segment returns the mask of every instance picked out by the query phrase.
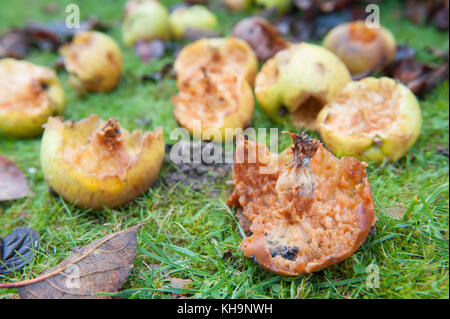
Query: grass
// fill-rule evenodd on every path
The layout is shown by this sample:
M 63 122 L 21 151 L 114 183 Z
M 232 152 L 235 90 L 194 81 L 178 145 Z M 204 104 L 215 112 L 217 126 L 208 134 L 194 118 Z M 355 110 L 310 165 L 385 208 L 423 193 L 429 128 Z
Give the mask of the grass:
M 18 226 L 30 226 L 41 234 L 40 249 L 32 264 L 22 270 L 4 277 L 0 276 L 0 281 L 17 281 L 31 278 L 56 265 L 71 253 L 73 248 L 86 244 L 105 235 L 145 221 L 150 221 L 139 231 L 138 248 L 135 266 L 120 295 L 131 298 L 170 298 L 173 293 L 187 293 L 199 298 L 448 298 L 449 288 L 448 271 L 449 159 L 436 151 L 436 145 L 449 146 L 449 87 L 447 81 L 442 83 L 422 101 L 423 126 L 420 138 L 407 156 L 396 163 L 367 167 L 378 219 L 376 233 L 354 254 L 345 261 L 319 272 L 294 278 L 285 278 L 271 274 L 243 256 L 239 248 L 241 233 L 232 211 L 224 203 L 231 187 L 218 182 L 219 193 L 196 192 L 184 187 L 169 187 L 159 184 L 127 206 L 116 210 L 90 211 L 77 208 L 59 198 L 50 196 L 39 163 L 40 139 L 18 140 L 0 137 L 0 152 L 13 159 L 25 173 L 35 194 L 32 198 L 0 203 L 0 236 L 5 236 Z M 65 18 L 64 3 L 76 3 L 80 5 L 82 19 L 94 14 L 103 21 L 112 25 L 111 34 L 123 49 L 125 74 L 119 88 L 111 94 L 95 94 L 79 97 L 68 84 L 67 74 L 61 71 L 59 76 L 67 96 L 66 118 L 78 120 L 95 112 L 105 118 L 115 116 L 128 129 L 142 128 L 134 119 L 144 117 L 153 119 L 147 130 L 162 125 L 168 142 L 170 131 L 177 126 L 172 114 L 170 98 L 176 91 L 174 80 L 166 79 L 158 83 L 142 83 L 134 79 L 140 75 L 159 69 L 161 65 L 171 61 L 171 56 L 145 64 L 121 43 L 120 24 L 124 1 L 57 1 L 37 0 L 14 1 L 4 0 L 0 2 L 0 34 L 12 27 L 19 27 L 29 20 L 42 22 Z M 401 44 L 407 42 L 418 50 L 420 59 L 433 62 L 425 48 L 431 45 L 448 50 L 449 44 L 448 32 L 442 33 L 429 26 L 417 26 L 401 18 L 402 9 L 396 1 L 381 4 L 381 22 L 391 29 Z M 222 28 L 229 32 L 232 25 L 246 14 L 230 14 L 220 7 L 216 11 Z M 367 288 L 365 267 L 375 263 L 380 269 L 380 288 Z M 57 56 L 51 53 L 34 51 L 29 57 L 32 62 L 52 66 Z M 253 127 L 276 127 L 257 106 L 253 123 Z M 386 213 L 388 207 L 406 207 L 409 218 L 399 221 L 390 218 Z M 166 276 L 191 279 L 192 283 L 186 288 L 173 288 Z M 14 298 L 16 290 L 0 290 L 0 298 Z M 161 173 L 162 178 L 167 172 L 166 166 Z M 165 4 L 179 2 L 162 0 Z

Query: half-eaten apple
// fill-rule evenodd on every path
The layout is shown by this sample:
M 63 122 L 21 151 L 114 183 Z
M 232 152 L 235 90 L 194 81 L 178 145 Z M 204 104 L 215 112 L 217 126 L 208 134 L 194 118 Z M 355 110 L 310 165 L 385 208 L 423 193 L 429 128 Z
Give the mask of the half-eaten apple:
M 195 137 L 199 139 L 210 140 L 219 142 L 232 140 L 239 132 L 233 129 L 243 129 L 249 126 L 253 115 L 254 105 L 254 98 L 252 90 L 247 81 L 241 76 L 232 72 L 228 72 L 223 74 L 215 73 L 210 73 L 204 68 L 203 72 L 183 82 L 179 93 L 171 99 L 175 107 L 174 116 L 180 125 L 185 128 Z M 199 129 L 195 129 L 196 121 L 199 125 Z
M 6 135 L 19 138 L 24 138 L 33 137 L 41 134 L 43 130 L 42 125 L 46 122 L 48 117 L 62 114 L 64 110 L 65 99 L 64 92 L 54 71 L 46 67 L 35 65 L 28 62 L 7 58 L 0 60 L 0 132 Z
M 320 46 L 306 43 L 299 43 L 291 46 L 279 52 L 265 63 L 256 77 L 255 84 L 255 91 L 256 97 L 261 106 L 273 120 L 283 123 L 291 123 L 297 127 L 318 130 L 316 118 L 323 106 L 337 96 L 342 88 L 351 80 L 350 74 L 343 62 L 330 51 Z
M 158 128 L 152 133 L 143 133 L 139 131 L 129 132 L 121 127 L 116 119 L 102 120 L 95 115 L 91 116 L 78 122 L 68 121 L 64 122 L 60 117 L 50 117 L 45 127 L 41 147 L 41 164 L 45 178 L 53 190 L 68 201 L 80 207 L 98 209 L 105 207 L 114 208 L 128 203 L 140 195 L 148 189 L 157 177 L 163 160 L 165 149 L 162 129 Z
M 230 72 L 240 74 L 247 80 L 250 85 L 253 85 L 258 66 L 258 61 L 251 47 L 243 40 L 233 37 L 225 38 L 207 38 L 198 40 L 184 47 L 178 55 L 174 64 L 174 68 L 177 78 L 177 84 L 180 89 L 184 85 L 183 82 L 188 81 L 196 74 L 203 73 L 205 69 L 208 74 L 215 73 L 225 73 Z
M 228 206 L 239 209 L 249 228 L 250 235 L 240 242 L 244 255 L 254 260 L 265 269 L 284 276 L 295 276 L 320 270 L 345 259 L 355 252 L 364 242 L 376 220 L 372 196 L 366 172 L 366 164 L 352 157 L 336 158 L 318 142 L 303 134 L 299 135 L 291 134 L 294 145 L 279 155 L 270 152 L 265 145 L 247 141 L 240 136 L 237 147 L 233 174 L 235 189 L 227 202 Z
M 321 137 L 327 147 L 338 156 L 347 155 L 354 156 L 362 160 L 380 162 L 384 160 L 389 161 L 394 161 L 404 156 L 416 141 L 420 133 L 422 120 L 420 106 L 414 94 L 404 85 L 390 78 L 373 78 L 369 77 L 358 81 L 351 82 L 342 90 L 340 95 L 323 109 L 318 116 Z

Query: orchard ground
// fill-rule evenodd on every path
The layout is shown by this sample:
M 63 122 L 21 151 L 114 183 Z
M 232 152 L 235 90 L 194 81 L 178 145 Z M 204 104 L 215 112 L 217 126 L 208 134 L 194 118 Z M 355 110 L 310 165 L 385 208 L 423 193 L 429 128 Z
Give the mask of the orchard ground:
M 171 298 L 173 293 L 183 293 L 195 298 L 449 298 L 448 269 L 449 159 L 437 151 L 437 146 L 449 147 L 449 86 L 446 80 L 422 100 L 423 127 L 418 141 L 407 156 L 395 163 L 367 167 L 378 219 L 376 231 L 360 249 L 345 261 L 319 272 L 294 278 L 286 278 L 269 273 L 245 257 L 239 248 L 241 233 L 233 212 L 224 203 L 232 188 L 226 181 L 218 181 L 214 191 L 209 187 L 199 193 L 181 185 L 168 187 L 160 182 L 128 206 L 115 210 L 94 211 L 79 209 L 57 197 L 52 196 L 42 174 L 39 161 L 40 139 L 18 140 L 0 137 L 0 152 L 14 160 L 26 175 L 35 197 L 0 204 L 0 236 L 4 237 L 18 226 L 32 227 L 41 234 L 40 250 L 32 263 L 23 270 L 0 278 L 1 282 L 29 279 L 57 265 L 77 246 L 85 245 L 105 235 L 145 221 L 150 222 L 139 230 L 136 263 L 120 295 L 133 298 Z M 121 46 L 124 58 L 124 75 L 118 89 L 109 94 L 93 94 L 78 96 L 68 83 L 66 71 L 58 72 L 68 100 L 64 116 L 68 119 L 79 120 L 95 113 L 103 118 L 116 117 L 126 129 L 151 129 L 163 125 L 166 142 L 176 125 L 171 98 L 177 91 L 173 78 L 154 83 L 137 81 L 140 76 L 158 70 L 173 59 L 171 55 L 147 64 L 140 61 L 131 49 L 125 48 L 121 39 L 121 23 L 124 1 L 93 1 L 3 0 L 0 4 L 0 34 L 13 27 L 20 27 L 30 20 L 43 22 L 65 19 L 65 6 L 70 3 L 79 4 L 82 20 L 94 15 L 112 27 L 109 33 Z M 449 33 L 437 31 L 433 26 L 418 26 L 402 18 L 403 9 L 399 2 L 389 1 L 381 5 L 381 23 L 393 32 L 399 44 L 407 43 L 417 49 L 421 60 L 433 63 L 433 57 L 424 49 L 428 46 L 449 50 Z M 225 8 L 215 10 L 225 34 L 230 34 L 232 25 L 250 13 L 230 14 Z M 280 131 L 293 128 L 279 126 L 271 122 L 257 104 L 252 127 L 277 127 Z M 58 55 L 34 50 L 28 58 L 32 62 L 53 67 Z M 373 288 L 366 284 L 368 266 L 373 264 L 379 268 L 379 288 Z M 398 221 L 388 216 L 389 210 L 406 208 L 409 217 Z M 169 277 L 192 280 L 185 289 L 174 288 Z M 0 290 L 0 298 L 16 298 L 16 290 Z M 289 145 L 289 136 L 283 136 L 280 142 L 280 150 Z M 159 176 L 163 179 L 169 168 L 166 164 Z M 161 0 L 167 6 L 180 1 Z M 142 119 L 152 119 L 148 126 L 142 125 Z

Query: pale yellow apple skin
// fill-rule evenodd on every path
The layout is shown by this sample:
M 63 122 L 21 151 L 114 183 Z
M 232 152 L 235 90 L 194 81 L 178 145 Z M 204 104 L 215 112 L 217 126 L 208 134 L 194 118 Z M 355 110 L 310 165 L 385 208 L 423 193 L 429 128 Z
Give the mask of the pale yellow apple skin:
M 186 7 L 179 8 L 175 10 L 171 13 L 169 17 L 169 21 L 171 33 L 176 39 L 181 39 L 185 35 L 186 29 L 206 30 L 213 31 L 217 26 L 218 22 L 216 17 L 214 13 L 209 10 L 205 7 L 200 5 L 195 5 L 185 8 Z
M 374 78 L 366 78 L 360 81 L 354 81 L 348 84 L 341 92 L 349 94 L 358 90 L 375 90 L 381 85 L 385 86 L 390 85 L 399 91 L 400 97 L 398 104 L 399 108 L 398 117 L 395 124 L 375 134 L 371 132 L 353 132 L 353 134 L 348 134 L 334 130 L 327 125 L 326 121 L 331 111 L 330 105 L 325 106 L 318 116 L 321 137 L 328 149 L 337 156 L 342 156 L 347 155 L 355 157 L 361 160 L 379 163 L 383 161 L 391 162 L 395 161 L 404 156 L 417 140 L 421 131 L 422 119 L 420 106 L 418 101 L 414 94 L 405 86 L 401 83 L 386 77 L 378 79 Z
M 60 54 L 63 56 L 66 69 L 70 74 L 69 80 L 73 87 L 80 93 L 89 92 L 108 92 L 113 90 L 118 86 L 122 73 L 122 55 L 119 47 L 115 41 L 107 35 L 97 31 L 79 32 L 74 38 L 71 43 L 64 45 L 60 48 Z
M 83 170 L 62 160 L 63 145 L 71 139 L 88 139 L 93 130 L 98 129 L 99 119 L 95 114 L 88 118 L 75 123 L 69 121 L 65 122 L 60 118 L 51 117 L 46 124 L 41 146 L 41 166 L 46 180 L 53 189 L 66 200 L 83 208 L 101 209 L 105 207 L 114 208 L 127 204 L 147 190 L 157 177 L 163 161 L 165 149 L 162 129 L 158 128 L 152 133 L 142 134 L 136 131 L 128 135 L 126 142 L 128 151 L 138 157 L 123 173 L 103 176 L 99 178 L 93 175 L 85 174 Z
M 125 9 L 124 20 L 122 30 L 122 35 L 123 41 L 127 46 L 132 47 L 138 40 L 149 41 L 160 39 L 166 41 L 170 39 L 169 12 L 166 7 L 157 1 L 153 0 L 147 1 L 138 1 L 132 0 L 127 3 Z
M 395 38 L 391 32 L 382 26 L 378 28 L 368 28 L 363 20 L 341 24 L 330 30 L 323 40 L 323 46 L 335 53 L 345 64 L 352 74 L 356 74 L 372 70 L 377 67 L 381 67 L 388 64 L 394 59 L 397 47 Z M 363 32 L 370 33 L 374 38 L 370 41 L 359 41 L 351 38 L 351 28 L 359 28 Z
M 43 130 L 42 126 L 47 120 L 48 116 L 60 115 L 64 112 L 65 104 L 65 95 L 55 72 L 51 69 L 33 64 L 29 62 L 16 60 L 10 58 L 0 59 L 0 132 L 8 136 L 19 138 L 29 138 L 37 136 L 41 134 Z M 39 91 L 41 85 L 46 85 L 46 90 Z
M 219 126 L 217 125 L 212 125 L 203 119 L 201 118 L 196 118 L 186 117 L 184 112 L 180 112 L 181 105 L 176 95 L 172 99 L 173 103 L 175 106 L 174 117 L 181 126 L 187 129 L 192 136 L 198 139 L 209 140 L 220 143 L 231 141 L 238 135 L 243 133 L 239 131 L 235 131 L 234 129 L 241 129 L 243 130 L 250 125 L 253 116 L 254 108 L 254 97 L 252 89 L 248 83 L 243 77 L 239 76 L 238 78 L 237 91 L 232 93 L 238 98 L 237 105 L 237 109 L 233 112 L 228 112 Z M 201 123 L 201 130 L 195 130 L 193 120 L 199 120 Z M 233 131 L 227 130 L 228 129 L 233 129 Z
M 250 85 L 253 86 L 254 81 L 258 68 L 258 61 L 255 54 L 250 46 L 244 40 L 234 37 L 228 37 L 224 38 L 209 38 L 201 39 L 189 44 L 182 49 L 176 59 L 174 67 L 177 77 L 177 85 L 180 89 L 184 81 L 189 79 L 194 72 L 201 72 L 201 68 L 205 68 L 209 72 L 216 72 L 225 73 L 229 70 L 243 75 Z M 244 67 L 233 62 L 232 53 L 234 49 L 244 54 L 246 61 Z M 219 70 L 212 70 L 215 64 L 211 60 L 211 54 L 216 53 L 224 63 Z
M 265 63 L 256 77 L 255 84 L 255 94 L 258 101 L 262 108 L 267 112 L 270 117 L 279 122 L 285 123 L 290 121 L 286 117 L 280 116 L 280 108 L 285 107 L 290 114 L 298 109 L 308 98 L 313 97 L 319 99 L 325 104 L 338 96 L 340 91 L 345 85 L 351 81 L 351 76 L 348 70 L 342 61 L 330 51 L 320 46 L 306 43 L 291 44 L 287 49 L 280 51 L 272 58 Z M 309 127 L 312 129 L 318 129 L 315 127 Z

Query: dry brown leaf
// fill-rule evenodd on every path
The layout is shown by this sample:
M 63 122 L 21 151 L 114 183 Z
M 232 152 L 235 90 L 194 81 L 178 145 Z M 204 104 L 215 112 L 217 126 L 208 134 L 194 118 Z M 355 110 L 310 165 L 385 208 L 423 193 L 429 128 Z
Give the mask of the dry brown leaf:
M 37 298 L 54 299 L 76 299 L 99 298 L 109 298 L 105 296 L 93 296 L 98 293 L 115 293 L 122 287 L 129 275 L 133 264 L 136 252 L 137 230 L 143 223 L 122 231 L 108 235 L 74 251 L 70 256 L 57 266 L 47 271 L 37 278 L 20 282 L 5 284 L 0 284 L 0 288 L 17 288 L 22 299 L 33 299 Z
M 16 165 L 13 161 L 4 156 L 0 154 L 0 201 L 4 201 L 17 199 L 33 195 L 28 185 L 27 181 L 25 177 L 21 171 Z

